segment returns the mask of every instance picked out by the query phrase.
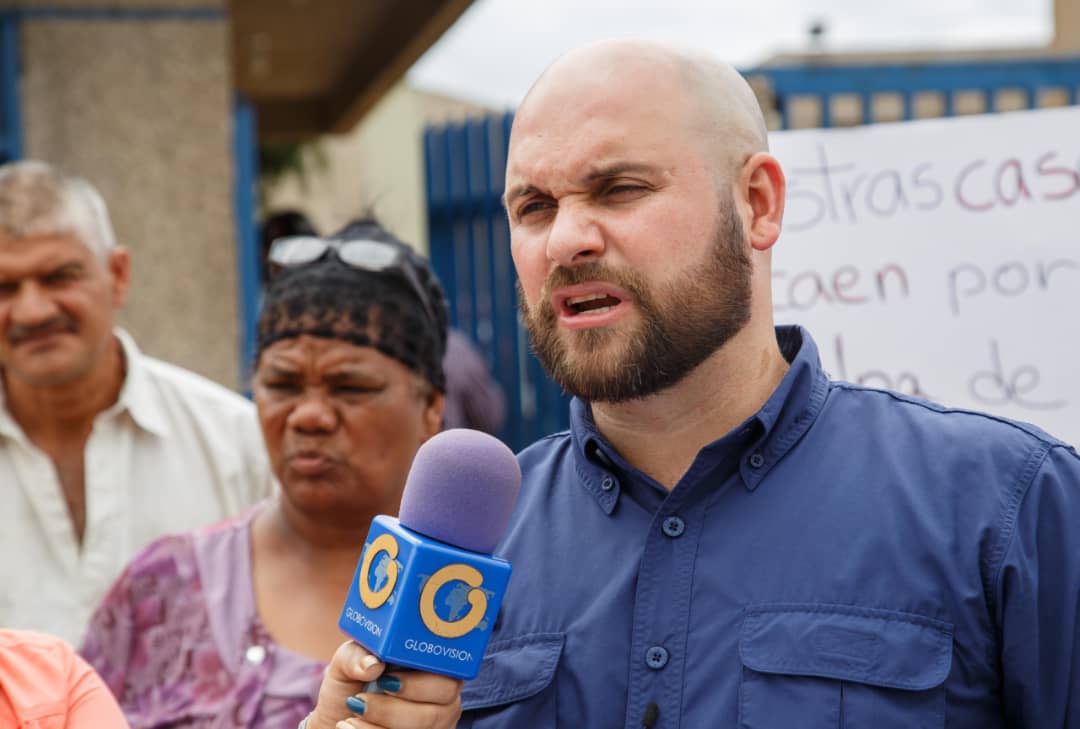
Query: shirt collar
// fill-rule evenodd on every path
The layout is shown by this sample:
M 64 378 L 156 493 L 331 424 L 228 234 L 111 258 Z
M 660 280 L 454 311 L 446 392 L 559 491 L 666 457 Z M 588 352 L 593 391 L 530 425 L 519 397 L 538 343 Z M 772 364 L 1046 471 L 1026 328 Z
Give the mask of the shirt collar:
M 19 426 L 11 415 L 7 408 L 6 403 L 5 389 L 0 381 L 0 437 L 9 438 L 21 442 L 25 440 L 25 436 Z
M 133 339 L 126 331 L 116 327 L 114 333 L 121 345 L 125 366 L 125 378 L 116 403 L 101 414 L 107 416 L 127 411 L 138 426 L 151 433 L 164 438 L 169 434 L 168 422 L 157 393 L 153 385 L 144 360 Z M 25 441 L 25 435 L 6 407 L 4 388 L 0 386 L 0 435 L 20 442 Z
M 696 460 L 694 468 L 702 461 L 718 461 L 728 455 L 733 448 L 741 448 L 738 471 L 747 490 L 755 489 L 772 467 L 794 446 L 815 420 L 824 402 L 828 387 L 828 379 L 821 365 L 816 345 L 807 331 L 799 326 L 778 326 L 776 330 L 778 345 L 791 366 L 781 382 L 759 411 L 727 435 L 703 447 Z M 619 474 L 640 478 L 644 476 L 626 462 L 600 433 L 595 424 L 590 405 L 575 397 L 570 403 L 570 432 L 574 447 L 576 470 L 584 488 L 592 494 L 605 513 L 612 514 L 621 490 Z M 747 441 L 750 432 L 757 434 Z
M 109 415 L 126 411 L 138 426 L 151 433 L 160 437 L 167 437 L 169 433 L 168 420 L 163 409 L 158 393 L 152 382 L 144 358 L 133 339 L 126 331 L 118 328 L 113 331 L 120 342 L 125 362 L 125 379 L 116 403 L 105 412 Z

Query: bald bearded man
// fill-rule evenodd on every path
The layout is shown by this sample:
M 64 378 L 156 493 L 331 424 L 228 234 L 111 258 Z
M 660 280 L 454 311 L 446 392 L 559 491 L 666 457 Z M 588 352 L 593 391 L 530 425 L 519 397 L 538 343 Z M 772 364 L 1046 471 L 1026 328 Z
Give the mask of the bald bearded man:
M 510 140 L 505 197 L 523 315 L 540 359 L 573 398 L 570 431 L 549 436 L 521 453 L 523 480 L 517 511 L 499 552 L 515 564 L 515 572 L 479 676 L 463 686 L 461 729 L 706 729 L 735 726 L 753 729 L 1080 727 L 1080 460 L 1073 449 L 1031 426 L 828 379 L 808 331 L 773 325 L 770 252 L 780 235 L 785 195 L 784 172 L 768 151 L 764 122 L 749 87 L 732 69 L 700 56 L 632 40 L 596 44 L 565 55 L 541 76 L 516 114 Z
M 772 323 L 770 252 L 781 230 L 785 190 L 782 169 L 768 151 L 764 121 L 750 88 L 730 67 L 646 42 L 604 42 L 567 54 L 543 74 L 516 114 L 510 142 L 505 197 L 523 310 L 536 352 L 560 384 L 573 394 L 570 431 L 547 438 L 521 453 L 524 480 L 519 508 L 501 550 L 517 567 L 482 673 L 464 688 L 462 728 L 561 727 L 818 729 L 828 727 L 1080 727 L 1080 463 L 1074 450 L 1032 427 L 827 379 L 809 333 Z

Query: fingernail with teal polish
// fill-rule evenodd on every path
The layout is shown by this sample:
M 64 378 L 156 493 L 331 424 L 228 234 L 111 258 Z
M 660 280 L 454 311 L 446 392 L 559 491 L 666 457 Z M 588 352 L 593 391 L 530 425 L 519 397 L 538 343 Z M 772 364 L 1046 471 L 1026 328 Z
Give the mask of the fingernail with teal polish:
M 385 691 L 392 692 L 398 691 L 401 687 L 401 682 L 399 678 L 393 675 L 383 675 L 376 682 L 379 687 Z
M 366 709 L 366 702 L 360 698 L 351 696 L 346 698 L 345 702 L 347 707 L 356 714 L 363 715 Z

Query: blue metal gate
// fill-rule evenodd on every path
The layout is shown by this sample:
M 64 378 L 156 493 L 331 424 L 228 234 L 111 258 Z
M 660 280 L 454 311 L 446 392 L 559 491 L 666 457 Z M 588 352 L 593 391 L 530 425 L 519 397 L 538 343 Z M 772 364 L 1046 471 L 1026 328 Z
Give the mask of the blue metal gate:
M 452 323 L 476 341 L 487 357 L 490 368 L 507 392 L 509 422 L 500 436 L 515 449 L 567 426 L 567 398 L 545 373 L 530 352 L 526 335 L 516 315 L 516 279 L 509 253 L 509 229 L 500 201 L 503 188 L 506 151 L 512 117 L 511 112 L 428 129 L 424 134 L 431 258 L 450 299 Z M 1023 61 L 943 62 L 903 65 L 765 67 L 745 70 L 748 77 L 764 81 L 764 92 L 774 100 L 778 127 L 823 126 L 995 110 L 1011 105 L 1029 108 L 1051 104 L 1076 104 L 1080 87 L 1080 58 Z M 809 124 L 793 110 L 808 97 L 818 111 Z M 900 113 L 879 114 L 880 100 L 892 101 Z M 920 113 L 926 99 L 937 103 L 931 114 Z M 856 113 L 840 120 L 841 101 Z

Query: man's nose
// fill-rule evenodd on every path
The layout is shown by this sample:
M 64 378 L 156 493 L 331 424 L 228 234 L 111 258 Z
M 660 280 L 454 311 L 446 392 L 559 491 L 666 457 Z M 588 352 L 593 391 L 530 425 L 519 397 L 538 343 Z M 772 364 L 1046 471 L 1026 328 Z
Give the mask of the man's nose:
M 16 324 L 31 326 L 45 322 L 55 317 L 59 312 L 57 305 L 43 288 L 34 281 L 24 281 L 15 294 L 11 303 L 10 314 L 11 321 Z
M 571 204 L 559 206 L 549 232 L 547 246 L 547 257 L 554 263 L 563 267 L 569 267 L 599 258 L 605 250 L 604 236 L 601 227 L 585 208 Z
M 303 433 L 329 433 L 335 429 L 339 421 L 339 417 L 336 409 L 325 393 L 305 390 L 300 399 L 288 418 L 288 426 Z

